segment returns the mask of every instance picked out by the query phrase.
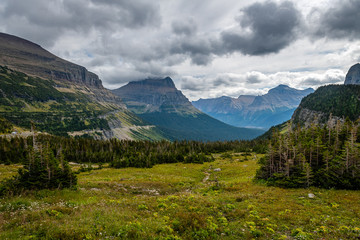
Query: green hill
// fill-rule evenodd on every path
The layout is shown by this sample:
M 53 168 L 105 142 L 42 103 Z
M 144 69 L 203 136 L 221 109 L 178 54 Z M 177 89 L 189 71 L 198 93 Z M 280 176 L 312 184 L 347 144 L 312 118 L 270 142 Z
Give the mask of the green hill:
M 316 123 L 325 124 L 332 115 L 332 119 L 338 120 L 348 118 L 353 121 L 356 121 L 360 116 L 360 85 L 327 85 L 319 88 L 313 93 L 304 98 L 295 112 L 292 118 L 294 124 L 306 125 L 312 121 Z

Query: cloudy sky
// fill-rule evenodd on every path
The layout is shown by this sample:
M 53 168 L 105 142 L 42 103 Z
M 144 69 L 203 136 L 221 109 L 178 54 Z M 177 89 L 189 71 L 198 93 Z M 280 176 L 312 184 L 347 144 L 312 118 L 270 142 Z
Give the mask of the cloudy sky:
M 112 89 L 123 85 L 130 81 L 143 79 L 149 77 L 172 77 L 176 85 L 190 99 L 217 97 L 224 95 L 236 97 L 242 94 L 264 94 L 271 88 L 283 83 L 298 88 L 316 87 L 326 84 L 343 82 L 346 73 L 350 66 L 360 61 L 360 0 L 318 0 L 314 1 L 302 0 L 279 1 L 275 0 L 155 0 L 0 0 L 0 31 L 22 37 L 37 43 L 46 49 L 63 58 L 84 66 L 99 75 L 105 87 Z

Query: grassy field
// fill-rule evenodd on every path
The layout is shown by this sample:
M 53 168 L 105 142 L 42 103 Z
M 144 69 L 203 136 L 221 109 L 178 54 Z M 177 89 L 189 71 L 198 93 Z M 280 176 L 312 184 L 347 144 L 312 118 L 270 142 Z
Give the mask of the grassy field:
M 215 162 L 202 164 L 171 164 L 157 165 L 150 169 L 116 169 L 106 168 L 78 174 L 79 185 L 77 190 L 44 190 L 12 198 L 0 199 L 0 239 L 360 239 L 360 191 L 327 190 L 314 188 L 308 189 L 282 189 L 253 183 L 252 179 L 258 166 L 256 162 L 260 155 L 245 156 L 238 153 L 229 158 L 224 159 L 218 154 Z M 19 166 L 8 166 L 0 165 L 0 179 L 11 176 Z

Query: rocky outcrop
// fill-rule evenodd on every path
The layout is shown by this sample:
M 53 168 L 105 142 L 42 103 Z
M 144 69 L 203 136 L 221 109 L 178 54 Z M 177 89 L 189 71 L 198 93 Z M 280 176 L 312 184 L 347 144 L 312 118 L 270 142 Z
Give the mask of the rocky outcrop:
M 346 76 L 344 84 L 346 85 L 351 84 L 353 84 L 360 85 L 360 64 L 358 63 L 354 65 L 349 69 L 349 70 Z
M 338 117 L 331 114 L 319 111 L 317 111 L 311 110 L 306 108 L 298 107 L 295 111 L 291 120 L 292 120 L 293 126 L 291 127 L 295 127 L 299 124 L 302 127 L 308 128 L 309 127 L 313 124 L 313 125 L 318 126 L 324 126 L 325 124 L 329 124 L 334 127 L 339 120 L 342 124 L 345 121 L 344 118 Z
M 11 69 L 28 74 L 28 75 L 41 78 L 63 82 L 70 82 L 98 88 L 103 88 L 101 81 L 97 75 L 86 70 L 86 68 L 67 61 L 58 57 L 47 51 L 40 46 L 27 40 L 18 37 L 3 33 L 0 33 L 0 65 L 9 67 Z

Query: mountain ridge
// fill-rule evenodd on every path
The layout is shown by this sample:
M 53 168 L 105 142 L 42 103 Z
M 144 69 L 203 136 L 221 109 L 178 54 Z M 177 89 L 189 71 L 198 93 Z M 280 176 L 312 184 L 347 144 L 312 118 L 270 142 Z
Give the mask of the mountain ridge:
M 58 135 L 85 136 L 103 139 L 108 139 L 114 137 L 121 139 L 147 139 L 158 140 L 165 139 L 160 130 L 154 126 L 150 125 L 128 110 L 120 98 L 103 87 L 101 81 L 97 75 L 86 70 L 86 68 L 62 59 L 44 49 L 39 45 L 24 39 L 0 32 L 0 108 L 1 116 L 16 126 L 26 129 L 30 129 L 30 122 L 34 122 L 40 131 L 52 133 Z
M 168 133 L 169 137 L 174 140 L 182 139 L 201 140 L 232 140 L 244 138 L 248 139 L 256 137 L 264 131 L 233 127 L 211 117 L 203 113 L 194 107 L 188 99 L 183 95 L 181 91 L 176 88 L 171 79 L 167 77 L 162 79 L 147 79 L 136 82 L 131 82 L 124 86 L 118 89 L 112 90 L 114 94 L 116 94 L 121 97 L 129 109 L 133 111 L 139 116 L 149 122 L 160 127 L 166 133 Z M 157 82 L 157 88 L 153 87 L 153 82 Z
M 200 110 L 222 121 L 235 126 L 264 128 L 265 129 L 290 119 L 293 112 L 299 104 L 302 98 L 314 90 L 310 88 L 303 90 L 294 89 L 286 85 L 280 85 L 270 90 L 267 94 L 259 96 L 245 95 L 241 95 L 237 98 L 226 97 L 224 96 L 219 98 L 207 99 L 201 99 L 197 101 L 193 101 L 192 104 Z
M 3 33 L 0 33 L 0 49 L 1 53 L 0 58 L 0 65 L 7 66 L 12 69 L 25 73 L 28 75 L 42 78 L 52 80 L 76 82 L 78 84 L 83 84 L 98 88 L 103 88 L 102 83 L 96 74 L 89 72 L 86 68 L 58 57 L 46 50 L 39 45 L 30 41 L 11 35 Z

